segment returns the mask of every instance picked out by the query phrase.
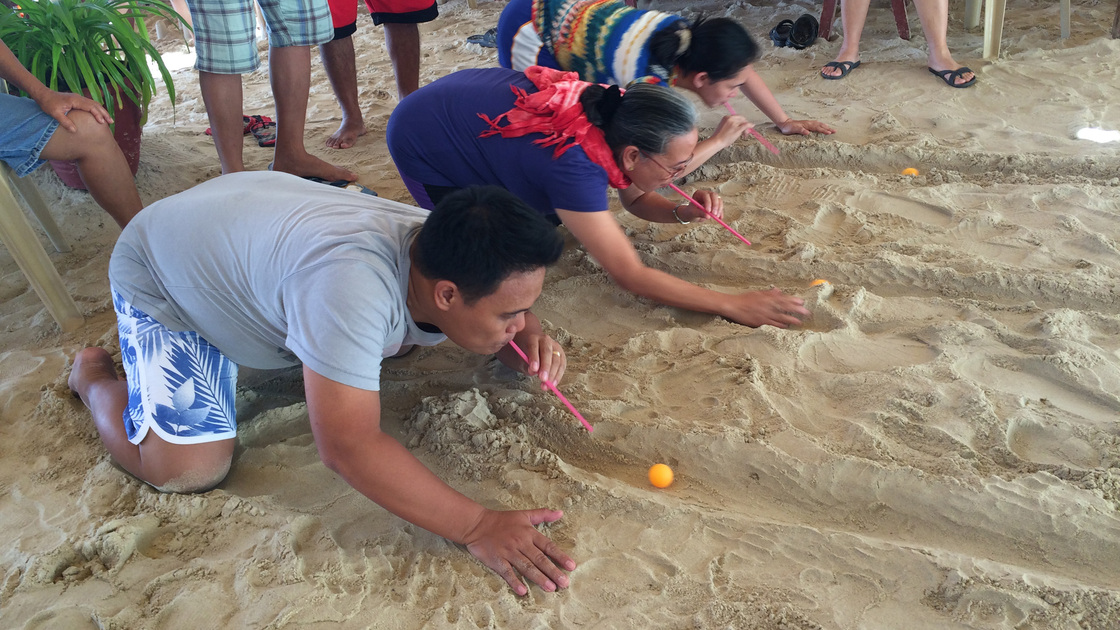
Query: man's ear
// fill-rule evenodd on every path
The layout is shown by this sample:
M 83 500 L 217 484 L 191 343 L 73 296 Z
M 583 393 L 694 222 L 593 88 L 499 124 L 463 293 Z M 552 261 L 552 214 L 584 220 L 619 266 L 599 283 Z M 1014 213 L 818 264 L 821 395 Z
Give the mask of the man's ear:
M 445 312 L 451 310 L 456 303 L 461 302 L 461 296 L 456 284 L 448 280 L 440 280 L 435 283 L 433 289 L 435 306 L 440 310 Z

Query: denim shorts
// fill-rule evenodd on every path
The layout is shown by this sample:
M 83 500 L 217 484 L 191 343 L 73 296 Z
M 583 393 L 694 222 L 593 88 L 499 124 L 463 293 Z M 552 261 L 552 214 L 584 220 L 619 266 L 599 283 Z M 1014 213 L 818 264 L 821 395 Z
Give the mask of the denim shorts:
M 261 64 L 255 41 L 255 13 L 252 0 L 187 0 L 194 25 L 197 70 L 219 74 L 244 74 L 256 70 Z M 269 32 L 269 43 L 271 47 L 308 46 L 330 42 L 334 35 L 330 11 L 327 0 L 258 0 Z
M 150 430 L 166 441 L 175 444 L 196 444 L 236 438 L 235 398 L 238 366 L 202 337 L 192 331 L 174 332 L 130 304 L 113 289 L 112 296 L 117 318 L 122 361 L 128 385 L 128 403 L 123 419 L 129 441 L 138 445 Z
M 18 176 L 23 177 L 40 167 L 45 161 L 40 158 L 40 153 L 49 141 L 58 127 L 59 122 L 51 116 L 43 112 L 35 100 L 0 93 L 0 120 L 8 121 L 0 126 L 0 158 L 10 166 Z

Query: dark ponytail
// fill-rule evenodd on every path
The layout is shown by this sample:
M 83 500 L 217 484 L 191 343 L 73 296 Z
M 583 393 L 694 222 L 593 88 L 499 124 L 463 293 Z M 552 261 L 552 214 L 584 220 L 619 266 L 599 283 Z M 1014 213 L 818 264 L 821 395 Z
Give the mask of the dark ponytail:
M 691 27 L 685 22 L 681 21 L 658 31 L 650 39 L 650 52 L 653 62 L 669 70 L 679 66 L 682 73 L 692 73 L 707 72 L 711 81 L 718 81 L 733 77 L 744 68 L 758 59 L 760 53 L 757 44 L 745 29 L 737 22 L 729 18 L 709 18 L 699 17 Z M 690 33 L 685 34 L 680 31 L 687 29 Z

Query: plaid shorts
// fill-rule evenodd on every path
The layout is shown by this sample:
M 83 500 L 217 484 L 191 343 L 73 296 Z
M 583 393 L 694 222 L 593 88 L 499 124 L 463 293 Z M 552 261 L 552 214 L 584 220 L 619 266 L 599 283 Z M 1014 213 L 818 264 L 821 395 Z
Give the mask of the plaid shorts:
M 256 70 L 261 63 L 255 42 L 255 14 L 252 0 L 187 0 L 194 24 L 197 70 L 219 74 L 244 74 Z M 308 46 L 330 42 L 334 34 L 327 0 L 259 0 L 269 34 L 269 43 L 271 47 Z
M 119 342 L 128 388 L 128 403 L 123 419 L 129 441 L 138 445 L 151 429 L 165 441 L 177 444 L 194 444 L 236 438 L 235 397 L 238 367 L 205 339 L 192 331 L 174 332 L 127 302 L 120 294 L 113 290 L 112 295 L 118 322 Z

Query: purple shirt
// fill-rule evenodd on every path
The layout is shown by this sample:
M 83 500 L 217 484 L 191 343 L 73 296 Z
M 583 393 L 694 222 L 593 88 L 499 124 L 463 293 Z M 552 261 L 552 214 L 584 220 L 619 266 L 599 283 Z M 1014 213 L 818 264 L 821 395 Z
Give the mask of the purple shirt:
M 531 93 L 537 89 L 521 72 L 501 68 L 460 70 L 425 86 L 402 100 L 391 115 L 387 129 L 387 143 L 394 162 L 403 176 L 428 185 L 462 188 L 472 185 L 497 185 L 509 190 L 544 215 L 555 214 L 556 209 L 583 212 L 605 211 L 608 207 L 607 193 L 609 182 L 606 171 L 590 160 L 580 146 L 572 146 L 560 158 L 553 159 L 554 148 L 532 144 L 545 136 L 537 132 L 516 138 L 478 137 L 489 125 L 477 115 L 482 112 L 492 119 L 512 109 L 516 96 L 509 86 L 514 85 Z

